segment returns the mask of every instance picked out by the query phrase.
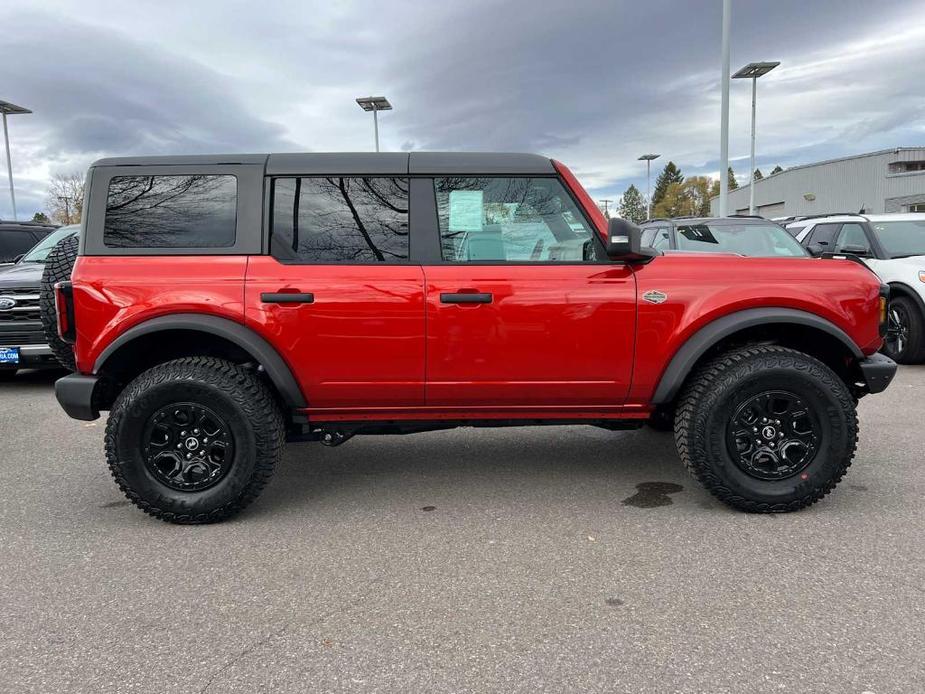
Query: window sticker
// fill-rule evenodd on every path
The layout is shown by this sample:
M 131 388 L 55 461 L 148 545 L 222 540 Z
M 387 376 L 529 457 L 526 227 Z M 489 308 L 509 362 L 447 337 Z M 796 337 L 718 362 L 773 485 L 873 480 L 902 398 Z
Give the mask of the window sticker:
M 449 230 L 453 232 L 481 232 L 483 228 L 483 205 L 484 191 L 480 190 L 475 191 L 455 190 L 449 193 Z

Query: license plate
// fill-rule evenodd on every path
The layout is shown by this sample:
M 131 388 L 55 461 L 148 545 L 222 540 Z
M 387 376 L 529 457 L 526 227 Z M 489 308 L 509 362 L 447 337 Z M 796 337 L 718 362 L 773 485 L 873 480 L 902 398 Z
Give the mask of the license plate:
M 19 347 L 0 347 L 0 364 L 20 364 L 20 352 Z

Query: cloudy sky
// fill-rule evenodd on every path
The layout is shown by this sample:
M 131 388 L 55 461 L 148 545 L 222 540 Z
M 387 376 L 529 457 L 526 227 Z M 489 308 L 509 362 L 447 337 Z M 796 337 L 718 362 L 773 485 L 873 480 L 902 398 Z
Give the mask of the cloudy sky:
M 372 119 L 354 103 L 355 96 L 386 94 L 396 109 L 380 117 L 383 149 L 535 151 L 569 163 L 596 198 L 617 198 L 631 182 L 644 189 L 646 172 L 636 156 L 652 151 L 676 162 L 686 175 L 718 172 L 721 0 L 418 0 L 262 0 L 135 1 L 5 0 L 0 9 L 0 99 L 30 107 L 35 114 L 9 118 L 20 217 L 44 208 L 46 182 L 52 173 L 79 171 L 100 156 L 145 153 L 371 150 Z M 733 0 L 732 69 L 754 60 L 781 60 L 783 65 L 759 82 L 759 167 L 764 170 L 889 147 L 925 144 L 925 103 L 922 74 L 925 63 L 925 0 Z M 731 153 L 734 168 L 744 176 L 748 165 L 749 89 L 747 81 L 732 82 Z M 0 217 L 10 217 L 9 197 L 0 190 Z

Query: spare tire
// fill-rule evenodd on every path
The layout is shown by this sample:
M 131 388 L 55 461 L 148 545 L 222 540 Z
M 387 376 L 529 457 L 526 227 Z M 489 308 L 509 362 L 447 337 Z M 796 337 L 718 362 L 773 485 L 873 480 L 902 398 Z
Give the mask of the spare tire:
M 76 371 L 76 363 L 72 346 L 60 339 L 58 333 L 54 286 L 58 282 L 69 281 L 78 252 L 79 239 L 76 235 L 61 240 L 51 251 L 46 259 L 41 281 L 40 298 L 41 317 L 45 338 L 54 355 L 63 367 L 71 371 Z

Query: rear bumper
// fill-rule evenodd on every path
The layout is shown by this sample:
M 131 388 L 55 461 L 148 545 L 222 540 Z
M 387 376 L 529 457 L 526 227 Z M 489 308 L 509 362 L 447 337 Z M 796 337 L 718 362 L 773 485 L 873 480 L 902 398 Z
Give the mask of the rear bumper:
M 55 394 L 60 405 L 70 417 L 80 420 L 91 421 L 99 418 L 99 410 L 94 404 L 94 393 L 100 379 L 96 376 L 79 374 L 71 374 L 55 381 Z
M 897 363 L 885 355 L 876 352 L 875 354 L 858 362 L 860 368 L 869 393 L 879 393 L 886 389 L 892 380 L 897 370 Z

